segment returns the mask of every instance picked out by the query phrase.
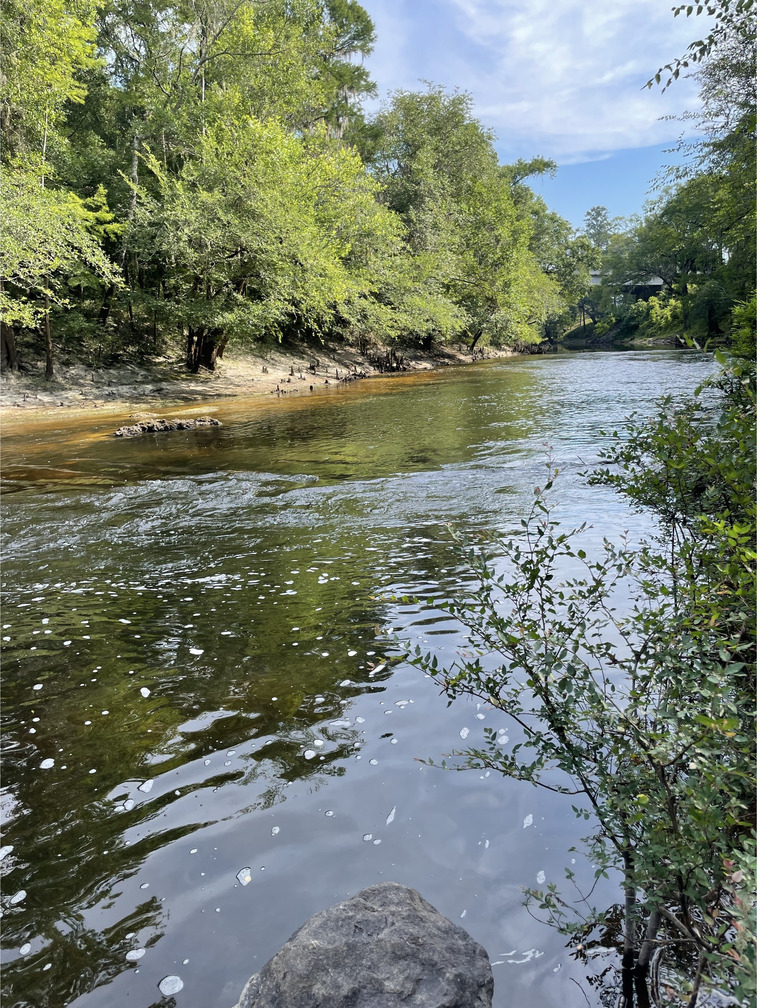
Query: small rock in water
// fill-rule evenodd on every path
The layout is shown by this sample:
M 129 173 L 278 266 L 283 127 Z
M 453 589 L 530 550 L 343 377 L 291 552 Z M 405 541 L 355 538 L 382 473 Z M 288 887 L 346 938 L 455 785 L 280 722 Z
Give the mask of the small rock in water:
M 27 894 L 25 890 L 20 890 L 11 897 L 9 901 L 11 905 L 16 905 L 21 902 L 25 899 Z
M 373 838 L 373 834 L 371 833 L 367 833 L 363 835 L 363 840 L 367 842 L 372 840 Z
M 271 835 L 274 836 L 278 835 L 280 831 L 280 827 L 276 826 L 274 826 L 271 831 Z
M 134 799 L 127 799 L 123 804 L 124 811 L 130 811 L 134 806 Z
M 539 871 L 536 876 L 536 880 L 538 884 L 542 884 L 545 882 L 546 876 L 544 871 Z
M 237 873 L 236 877 L 239 882 L 242 886 L 246 886 L 250 883 L 252 879 L 251 872 L 251 867 L 248 866 L 243 868 Z
M 14 845 L 7 845 L 0 847 L 0 861 L 2 861 L 7 855 L 11 853 L 14 848 Z
M 374 765 L 372 766 L 378 765 L 378 760 L 374 758 L 374 759 L 369 760 L 370 765 Z
M 154 783 L 153 780 L 147 780 L 138 786 L 138 790 L 145 793 L 149 793 L 152 789 Z
M 303 755 L 306 760 L 310 760 L 314 758 L 316 754 L 315 750 L 305 750 Z
M 19 952 L 23 956 L 27 955 L 31 950 L 31 943 L 26 943 L 20 947 Z
M 332 817 L 335 815 L 334 814 L 333 810 L 328 810 L 325 812 L 325 816 L 328 817 Z
M 361 724 L 365 723 L 365 718 L 359 716 L 355 718 L 356 725 L 357 724 Z
M 533 814 L 528 814 L 523 821 L 523 829 L 530 827 L 533 823 Z
M 373 844 L 376 845 L 382 844 L 381 843 L 381 839 L 377 839 L 379 838 L 373 840 Z
M 469 734 L 469 730 L 466 726 L 460 730 L 459 734 L 461 739 L 465 740 L 468 736 Z
M 193 648 L 189 648 L 190 654 L 197 655 L 201 655 L 204 653 L 204 649 Z
M 56 761 L 52 758 L 45 758 L 40 764 L 40 769 L 48 769 L 53 767 Z
M 394 806 L 389 814 L 386 819 L 386 826 L 393 822 L 395 817 L 396 811 L 396 806 Z
M 143 948 L 138 948 L 126 952 L 125 956 L 126 960 L 134 962 L 139 960 L 146 954 L 146 950 Z
M 151 692 L 150 689 L 146 688 L 147 687 L 142 687 L 140 690 L 141 695 L 145 698 L 149 697 Z
M 158 985 L 161 992 L 164 996 L 169 996 L 177 993 L 182 990 L 184 985 L 179 976 L 175 975 L 170 975 L 163 978 Z

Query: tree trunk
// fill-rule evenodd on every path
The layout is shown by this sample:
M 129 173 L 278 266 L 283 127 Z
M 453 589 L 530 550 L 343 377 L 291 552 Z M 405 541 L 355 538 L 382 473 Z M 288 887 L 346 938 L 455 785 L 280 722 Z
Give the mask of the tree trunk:
M 0 324 L 0 339 L 2 348 L 0 352 L 0 367 L 4 370 L 8 368 L 16 373 L 19 369 L 19 365 L 15 333 L 13 327 L 3 320 Z M 3 281 L 0 277 L 0 294 L 3 290 Z
M 636 997 L 639 1008 L 650 1008 L 648 980 L 650 964 L 655 947 L 655 939 L 660 927 L 662 916 L 657 909 L 650 913 L 644 937 L 634 969 L 634 984 Z
M 634 921 L 636 902 L 636 891 L 630 880 L 633 863 L 631 853 L 627 851 L 623 854 L 624 862 L 624 888 L 625 894 L 624 917 L 624 937 L 622 961 L 622 1008 L 633 1008 L 635 1001 L 634 969 L 635 961 Z
M 131 191 L 127 216 L 127 227 L 124 234 L 119 255 L 119 264 L 126 279 L 125 267 L 127 251 L 127 242 L 128 226 L 133 219 L 136 210 L 137 198 L 136 186 L 139 182 L 139 154 L 141 142 L 141 136 L 135 130 L 132 137 L 130 176 L 133 187 Z M 111 284 L 106 292 L 99 314 L 98 321 L 101 326 L 105 326 L 109 317 L 112 299 L 116 289 L 115 285 Z
M 469 345 L 469 352 L 472 353 L 481 337 L 483 334 L 483 330 L 479 330 L 475 336 L 474 336 Z
M 219 329 L 215 329 L 204 332 L 204 337 L 200 345 L 197 349 L 197 366 L 196 371 L 201 366 L 210 371 L 214 371 L 216 366 L 216 362 L 222 351 L 226 341 L 223 336 L 223 330 Z
M 2 341 L 2 357 L 0 361 L 3 370 L 8 369 L 15 372 L 19 372 L 19 362 L 15 334 L 12 326 L 4 321 L 0 325 Z
M 45 379 L 49 381 L 54 379 L 53 358 L 53 350 L 50 321 L 50 316 L 49 293 L 47 288 L 45 288 L 45 356 L 46 360 L 45 371 Z
M 203 327 L 194 327 L 190 325 L 188 328 L 187 347 L 187 367 L 191 373 L 196 373 L 199 371 L 205 338 L 205 331 Z

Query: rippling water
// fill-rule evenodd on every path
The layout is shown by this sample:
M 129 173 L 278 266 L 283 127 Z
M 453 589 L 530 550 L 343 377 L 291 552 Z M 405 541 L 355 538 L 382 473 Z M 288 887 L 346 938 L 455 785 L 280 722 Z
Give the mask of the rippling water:
M 225 402 L 212 408 L 225 426 L 116 442 L 110 435 L 122 418 L 31 422 L 5 430 L 3 669 L 3 876 L 4 1005 L 25 1008 L 176 1005 L 180 1008 L 229 1008 L 245 982 L 309 915 L 374 882 L 389 879 L 409 884 L 486 946 L 494 964 L 496 1005 L 536 1008 L 597 1003 L 585 966 L 555 933 L 523 909 L 521 887 L 563 880 L 563 866 L 590 871 L 571 848 L 582 834 L 566 799 L 488 775 L 438 771 L 417 761 L 459 747 L 461 730 L 474 745 L 485 727 L 507 728 L 504 716 L 470 702 L 447 707 L 433 683 L 405 665 L 385 667 L 401 637 L 450 658 L 465 644 L 458 626 L 426 603 L 391 601 L 404 595 L 428 599 L 458 593 L 465 578 L 446 526 L 493 535 L 520 520 L 542 478 L 548 452 L 563 471 L 556 494 L 565 523 L 591 522 L 588 541 L 646 527 L 606 489 L 587 487 L 580 473 L 595 460 L 603 436 L 632 411 L 649 412 L 660 394 L 685 395 L 712 370 L 709 358 L 692 352 L 659 351 L 522 358 L 393 379 L 375 379 L 309 398 Z M 173 1001 L 164 1001 L 158 984 L 176 974 L 184 985 Z

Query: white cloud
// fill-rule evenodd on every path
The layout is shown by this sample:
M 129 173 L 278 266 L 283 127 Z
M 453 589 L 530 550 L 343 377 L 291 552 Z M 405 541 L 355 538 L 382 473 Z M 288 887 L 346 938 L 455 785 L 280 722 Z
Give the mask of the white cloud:
M 417 88 L 420 78 L 472 92 L 477 116 L 500 136 L 499 147 L 508 158 L 542 153 L 565 162 L 597 157 L 612 151 L 674 141 L 682 131 L 682 124 L 668 119 L 697 106 L 696 89 L 693 81 L 680 79 L 663 95 L 659 88 L 644 90 L 645 81 L 661 66 L 682 53 L 690 41 L 707 30 L 704 18 L 674 18 L 666 0 L 604 0 L 604 4 L 583 0 L 363 0 L 378 29 L 377 48 L 368 65 L 383 95 L 393 88 Z

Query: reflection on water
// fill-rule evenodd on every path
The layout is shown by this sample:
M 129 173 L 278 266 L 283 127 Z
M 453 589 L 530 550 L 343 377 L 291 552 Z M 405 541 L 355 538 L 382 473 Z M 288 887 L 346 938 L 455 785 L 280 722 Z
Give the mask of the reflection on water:
M 707 358 L 687 352 L 571 355 L 507 361 L 398 379 L 380 379 L 299 401 L 228 401 L 214 410 L 225 426 L 119 441 L 110 436 L 123 418 L 35 422 L 7 429 L 4 446 L 6 480 L 3 639 L 3 847 L 4 1003 L 19 1008 L 150 1006 L 161 1003 L 160 979 L 180 975 L 179 1008 L 228 1008 L 245 982 L 309 915 L 378 880 L 393 879 L 411 885 L 486 946 L 495 965 L 497 1005 L 586 1005 L 586 967 L 521 907 L 521 886 L 560 880 L 581 830 L 563 800 L 491 776 L 434 771 L 415 759 L 449 752 L 464 732 L 470 745 L 486 726 L 504 727 L 501 716 L 473 703 L 448 708 L 428 679 L 392 660 L 397 635 L 449 657 L 465 643 L 444 613 L 415 602 L 390 602 L 390 596 L 441 597 L 459 591 L 463 575 L 444 526 L 494 533 L 520 518 L 541 478 L 548 445 L 565 474 L 558 489 L 565 522 L 590 521 L 595 539 L 636 523 L 606 489 L 585 487 L 579 472 L 597 456 L 601 428 L 611 428 L 633 409 L 645 411 L 662 392 L 686 393 L 711 369 Z

